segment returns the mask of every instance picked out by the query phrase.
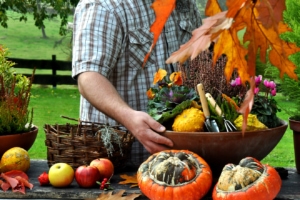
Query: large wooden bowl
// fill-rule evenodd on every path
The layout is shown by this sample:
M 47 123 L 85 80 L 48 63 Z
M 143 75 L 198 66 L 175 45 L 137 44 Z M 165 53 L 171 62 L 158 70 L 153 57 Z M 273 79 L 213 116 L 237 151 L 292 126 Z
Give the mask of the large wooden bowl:
M 287 122 L 281 120 L 282 125 L 278 127 L 259 131 L 248 131 L 243 134 L 240 132 L 183 132 L 165 131 L 162 135 L 172 140 L 174 144 L 173 149 L 187 149 L 197 154 L 207 161 L 212 169 L 213 173 L 219 174 L 224 166 L 229 163 L 238 164 L 241 159 L 245 157 L 250 156 L 260 160 L 267 156 L 271 152 L 281 139 L 285 132 L 288 126 Z

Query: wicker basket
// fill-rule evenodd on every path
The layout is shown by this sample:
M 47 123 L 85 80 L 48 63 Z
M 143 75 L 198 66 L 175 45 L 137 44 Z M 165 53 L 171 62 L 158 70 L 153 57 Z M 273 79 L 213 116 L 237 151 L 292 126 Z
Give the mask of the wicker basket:
M 61 162 L 70 164 L 74 169 L 85 164 L 89 164 L 93 160 L 99 158 L 109 158 L 113 163 L 116 171 L 120 171 L 124 166 L 130 155 L 132 143 L 133 143 L 134 139 L 133 135 L 120 126 L 115 126 L 113 127 L 97 123 L 83 124 L 81 122 L 78 124 L 72 125 L 68 123 L 64 125 L 52 125 L 46 124 L 44 127 L 46 138 L 45 143 L 47 147 L 47 158 L 49 167 L 56 163 Z M 108 151 L 101 137 L 102 133 L 100 130 L 108 129 L 107 128 L 114 131 L 119 137 L 119 141 L 121 142 L 121 148 L 118 143 L 112 141 L 110 144 L 113 146 L 113 151 Z

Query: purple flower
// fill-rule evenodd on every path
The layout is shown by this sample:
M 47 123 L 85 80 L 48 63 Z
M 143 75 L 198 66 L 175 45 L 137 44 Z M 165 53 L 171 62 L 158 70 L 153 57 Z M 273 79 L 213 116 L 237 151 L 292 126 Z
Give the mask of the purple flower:
M 276 96 L 276 88 L 275 88 L 271 90 L 271 94 L 272 96 Z
M 254 93 L 255 95 L 259 93 L 259 87 L 257 87 L 254 89 Z
M 264 80 L 264 83 L 265 87 L 270 88 L 270 82 L 268 80 Z
M 270 81 L 269 83 L 269 87 L 272 89 L 275 89 L 276 87 L 276 83 L 274 81 Z
M 261 82 L 262 80 L 262 75 L 258 75 L 260 76 L 255 76 L 255 81 L 257 87 Z
M 236 85 L 237 86 L 241 85 L 241 79 L 242 78 L 238 77 L 235 79 Z

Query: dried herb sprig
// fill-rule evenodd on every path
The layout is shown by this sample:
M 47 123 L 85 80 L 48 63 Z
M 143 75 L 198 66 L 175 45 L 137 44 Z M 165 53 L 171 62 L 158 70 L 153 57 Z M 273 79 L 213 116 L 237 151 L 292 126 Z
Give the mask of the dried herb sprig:
M 108 126 L 104 126 L 99 129 L 97 133 L 99 132 L 101 136 L 101 138 L 107 151 L 108 155 L 109 156 L 113 156 L 113 152 L 115 151 L 113 143 L 114 143 L 118 144 L 120 151 L 121 156 L 123 156 L 122 147 L 122 141 L 120 135 L 112 128 Z

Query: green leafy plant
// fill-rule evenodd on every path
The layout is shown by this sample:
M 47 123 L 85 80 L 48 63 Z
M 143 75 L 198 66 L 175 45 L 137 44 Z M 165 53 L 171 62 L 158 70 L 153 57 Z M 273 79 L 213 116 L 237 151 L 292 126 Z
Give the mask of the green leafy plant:
M 266 125 L 267 127 L 272 128 L 276 127 L 280 125 L 280 121 L 278 117 L 277 116 L 277 112 L 281 111 L 280 110 L 277 105 L 277 103 L 274 97 L 276 95 L 277 91 L 276 83 L 274 81 L 270 81 L 266 79 L 263 80 L 262 74 L 257 76 L 255 76 L 255 80 L 254 99 L 252 108 L 250 113 L 256 115 L 259 121 Z M 236 78 L 236 79 L 231 82 L 231 85 L 235 87 L 241 87 L 241 81 L 239 77 Z M 244 93 L 238 98 L 242 101 L 244 97 Z
M 155 86 L 150 88 L 147 92 L 147 95 L 149 99 L 147 107 L 147 111 L 151 117 L 152 117 L 156 120 L 161 123 L 167 122 L 173 119 L 185 109 L 192 105 L 193 101 L 198 101 L 199 97 L 194 89 L 191 89 L 186 86 L 182 85 L 182 80 L 180 72 L 173 72 L 168 78 L 166 70 L 161 69 L 155 74 L 153 83 Z
M 14 66 L 16 64 L 6 59 L 9 54 L 8 49 L 0 46 L 0 102 L 0 135 L 4 135 L 25 132 L 31 129 L 33 114 L 33 110 L 29 111 L 28 106 L 30 98 L 30 90 L 31 88 L 33 75 L 30 79 L 20 74 L 15 74 Z

